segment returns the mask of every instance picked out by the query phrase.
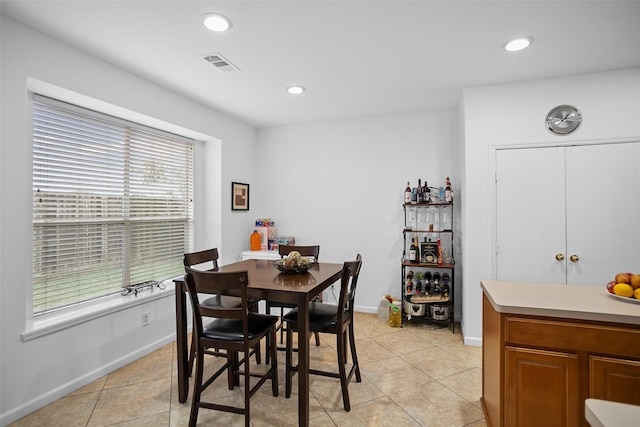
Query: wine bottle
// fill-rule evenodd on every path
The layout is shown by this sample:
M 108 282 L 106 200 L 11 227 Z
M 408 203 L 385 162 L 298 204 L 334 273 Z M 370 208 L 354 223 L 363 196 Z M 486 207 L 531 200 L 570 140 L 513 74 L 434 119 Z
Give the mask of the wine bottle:
M 424 182 L 423 189 L 423 202 L 428 203 L 430 202 L 430 191 L 427 184 L 427 183 L 426 179 Z
M 419 204 L 423 202 L 423 195 L 421 183 L 421 179 L 418 179 L 417 196 L 417 203 Z
M 453 196 L 453 192 L 452 192 L 450 179 L 447 175 L 446 179 L 445 194 L 444 201 L 447 202 L 452 202 Z
M 412 195 L 412 191 L 410 186 L 410 182 L 407 182 L 407 186 L 405 192 L 404 199 L 404 203 L 411 203 Z
M 411 240 L 411 245 L 409 251 L 409 262 L 412 263 L 416 263 L 417 257 L 416 259 L 417 253 L 417 248 L 414 242 L 414 239 Z
M 421 263 L 420 250 L 418 237 L 416 235 L 414 238 L 415 242 L 416 258 L 416 263 Z

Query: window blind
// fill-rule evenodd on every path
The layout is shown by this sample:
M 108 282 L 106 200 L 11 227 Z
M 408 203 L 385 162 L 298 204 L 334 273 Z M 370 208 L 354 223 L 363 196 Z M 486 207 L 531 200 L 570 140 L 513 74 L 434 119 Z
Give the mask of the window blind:
M 191 248 L 193 220 L 193 141 L 185 138 L 34 94 L 33 101 L 33 298 L 32 303 L 34 315 L 120 292 L 124 286 L 152 280 L 164 280 L 179 275 L 183 270 L 182 257 Z

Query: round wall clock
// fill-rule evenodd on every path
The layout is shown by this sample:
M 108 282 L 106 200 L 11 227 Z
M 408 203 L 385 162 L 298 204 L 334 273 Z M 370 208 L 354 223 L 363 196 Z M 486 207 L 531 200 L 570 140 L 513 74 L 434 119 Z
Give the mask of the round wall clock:
M 576 130 L 580 124 L 582 119 L 580 111 L 574 107 L 569 105 L 561 105 L 552 109 L 548 114 L 546 118 L 546 123 L 549 130 L 553 133 L 563 135 L 568 134 Z

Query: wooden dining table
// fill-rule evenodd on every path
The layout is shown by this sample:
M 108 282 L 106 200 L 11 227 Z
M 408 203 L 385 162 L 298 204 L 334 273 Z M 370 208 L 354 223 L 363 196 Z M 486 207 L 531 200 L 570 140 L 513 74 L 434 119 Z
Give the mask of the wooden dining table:
M 310 300 L 341 278 L 343 264 L 333 263 L 314 263 L 306 274 L 283 274 L 276 268 L 270 260 L 249 259 L 219 267 L 219 272 L 230 272 L 247 271 L 249 279 L 249 284 L 247 288 L 247 298 L 261 299 L 284 303 L 297 304 L 299 313 L 298 318 L 299 333 L 298 340 L 299 426 L 309 426 L 309 333 L 308 329 L 309 317 L 308 307 Z M 175 284 L 178 381 L 179 402 L 184 403 L 187 399 L 189 382 L 188 378 L 190 374 L 189 365 L 187 302 L 187 288 L 184 278 L 176 278 Z

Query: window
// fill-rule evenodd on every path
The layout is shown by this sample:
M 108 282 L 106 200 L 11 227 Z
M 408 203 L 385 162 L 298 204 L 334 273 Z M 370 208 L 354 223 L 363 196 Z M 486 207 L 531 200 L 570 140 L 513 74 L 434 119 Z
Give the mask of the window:
M 182 257 L 191 248 L 193 220 L 193 141 L 188 139 L 38 95 L 33 96 L 33 314 L 37 315 L 86 301 L 122 292 L 122 286 L 153 280 L 161 281 L 179 275 L 183 270 Z

